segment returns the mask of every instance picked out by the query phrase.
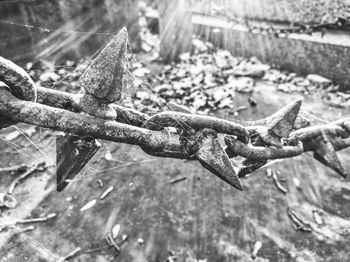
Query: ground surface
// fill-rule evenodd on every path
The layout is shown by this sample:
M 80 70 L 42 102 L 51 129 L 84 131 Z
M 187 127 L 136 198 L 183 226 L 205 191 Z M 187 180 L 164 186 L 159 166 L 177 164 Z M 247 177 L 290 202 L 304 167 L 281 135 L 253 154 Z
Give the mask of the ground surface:
M 113 143 L 104 142 L 103 147 L 82 173 L 83 177 L 74 183 L 62 193 L 56 193 L 54 171 L 37 173 L 17 187 L 14 194 L 19 203 L 18 207 L 0 214 L 0 225 L 12 218 L 37 217 L 55 212 L 57 217 L 43 223 L 36 223 L 34 231 L 19 233 L 27 224 L 0 233 L 0 262 L 34 261 L 55 261 L 80 246 L 84 253 L 72 261 L 111 261 L 116 253 L 113 249 L 91 250 L 106 246 L 105 236 L 116 223 L 121 225 L 120 240 L 123 233 L 129 236 L 121 251 L 121 255 L 113 261 L 165 261 L 172 250 L 179 261 L 251 261 L 250 255 L 256 241 L 262 241 L 262 247 L 255 261 L 350 261 L 350 203 L 350 183 L 342 179 L 329 169 L 314 161 L 310 154 L 273 164 L 272 169 L 281 171 L 280 179 L 289 192 L 285 195 L 278 190 L 272 180 L 266 176 L 266 169 L 262 169 L 243 180 L 244 191 L 240 192 L 230 187 L 204 169 L 196 162 L 156 158 L 145 155 L 139 148 Z M 31 142 L 22 135 L 10 142 L 2 139 L 14 129 L 8 129 L 0 133 L 0 167 L 45 160 L 54 162 L 54 139 L 50 132 L 38 128 L 30 137 Z M 276 93 L 274 88 L 259 82 L 252 96 L 258 101 L 258 106 L 245 111 L 237 118 L 246 119 L 259 119 L 272 113 L 301 94 Z M 303 107 L 322 119 L 331 120 L 349 116 L 349 112 L 327 107 L 315 96 L 305 98 Z M 287 214 L 288 206 L 312 225 L 312 233 L 296 231 Z M 95 206 L 83 212 L 78 211 L 88 202 L 99 197 L 112 184 L 115 190 L 104 200 L 99 200 Z M 12 181 L 13 176 L 0 174 L 0 192 L 4 191 Z M 247 101 L 248 95 L 237 94 L 232 101 L 238 106 L 249 106 Z M 350 167 L 350 151 L 343 151 L 340 155 L 348 171 Z M 317 225 L 313 218 L 313 210 L 318 210 L 324 225 Z M 174 184 L 168 184 L 172 179 L 187 176 L 187 180 Z M 233 117 L 220 110 L 217 115 L 229 119 Z M 97 182 L 98 178 L 104 181 L 104 187 L 100 188 Z M 295 184 L 295 177 L 302 183 L 299 190 Z M 103 158 L 109 151 L 113 158 Z M 20 130 L 26 130 L 26 126 L 20 126 Z

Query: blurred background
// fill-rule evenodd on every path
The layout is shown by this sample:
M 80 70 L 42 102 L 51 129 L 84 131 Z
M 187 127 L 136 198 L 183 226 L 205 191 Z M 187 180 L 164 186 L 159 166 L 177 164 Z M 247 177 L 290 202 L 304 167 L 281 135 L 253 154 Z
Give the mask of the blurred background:
M 46 162 L 46 168 L 37 170 L 17 186 L 10 205 L 1 194 L 0 205 L 0 261 L 59 261 L 79 246 L 81 252 L 66 261 L 184 261 L 188 262 L 223 261 L 350 261 L 350 183 L 306 154 L 301 157 L 272 162 L 243 180 L 244 192 L 239 192 L 223 182 L 194 162 L 151 157 L 135 146 L 103 142 L 100 150 L 67 189 L 60 193 L 55 190 L 55 136 L 61 133 L 19 123 L 0 132 L 0 194 L 6 190 L 21 172 L 20 168 L 9 171 L 8 167 L 29 166 L 41 162 Z M 303 99 L 303 111 L 313 124 L 322 124 L 349 116 L 350 96 L 350 19 L 350 3 L 346 0 L 297 0 L 293 1 L 281 0 L 84 0 L 0 0 L 0 55 L 23 67 L 38 85 L 74 93 L 82 91 L 77 81 L 90 62 L 123 26 L 127 27 L 129 36 L 129 60 L 127 82 L 120 104 L 150 114 L 164 110 L 167 103 L 172 102 L 183 105 L 200 114 L 212 115 L 230 120 L 256 120 L 270 115 L 294 99 Z M 51 214 L 55 215 L 41 222 L 7 226 L 18 219 L 45 218 Z M 112 230 L 121 249 L 120 254 L 106 242 L 106 236 Z M 349 171 L 350 155 L 347 149 L 338 156 Z M 291 209 L 306 227 L 296 227 L 290 216 Z M 106 191 L 110 193 L 104 198 L 99 197 Z

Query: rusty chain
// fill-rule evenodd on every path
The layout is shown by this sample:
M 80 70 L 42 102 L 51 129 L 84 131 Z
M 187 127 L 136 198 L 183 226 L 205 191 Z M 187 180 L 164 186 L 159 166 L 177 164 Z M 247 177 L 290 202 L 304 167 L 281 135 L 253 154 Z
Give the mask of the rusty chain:
M 81 76 L 79 83 L 84 90 L 81 94 L 73 94 L 36 86 L 25 71 L 5 58 L 0 57 L 0 129 L 21 122 L 65 132 L 66 136 L 57 138 L 57 190 L 62 191 L 67 185 L 96 152 L 100 146 L 96 139 L 106 140 L 140 146 L 148 154 L 155 156 L 194 160 L 198 160 L 202 165 L 223 180 L 238 189 L 243 190 L 240 178 L 265 165 L 269 160 L 295 157 L 309 151 L 314 152 L 314 158 L 346 178 L 347 173 L 337 157 L 336 152 L 350 146 L 350 119 L 344 119 L 323 125 L 312 126 L 300 111 L 302 101 L 298 100 L 291 103 L 267 118 L 253 122 L 231 121 L 193 113 L 186 108 L 172 103 L 167 104 L 167 110 L 153 115 L 149 115 L 118 105 L 125 82 L 124 78 L 127 47 L 127 31 L 123 28 L 100 53 Z M 239 166 L 232 158 L 239 156 L 244 159 Z

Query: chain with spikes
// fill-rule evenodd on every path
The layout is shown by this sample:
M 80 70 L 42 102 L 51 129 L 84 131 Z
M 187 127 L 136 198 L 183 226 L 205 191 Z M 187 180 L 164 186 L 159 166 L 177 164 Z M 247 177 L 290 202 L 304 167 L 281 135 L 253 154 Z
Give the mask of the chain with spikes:
M 239 190 L 243 189 L 240 178 L 264 166 L 269 160 L 294 157 L 309 151 L 314 152 L 314 158 L 345 177 L 346 173 L 335 152 L 350 146 L 350 118 L 319 126 L 309 126 L 310 122 L 300 113 L 301 101 L 294 101 L 266 119 L 250 122 L 234 122 L 209 116 L 195 114 L 185 107 L 172 103 L 168 103 L 167 110 L 151 116 L 117 104 L 121 97 L 124 82 L 128 37 L 125 27 L 113 38 L 93 61 L 79 79 L 79 84 L 85 90 L 80 94 L 73 94 L 36 86 L 25 71 L 10 61 L 0 57 L 0 129 L 22 122 L 65 132 L 65 136 L 58 136 L 56 140 L 57 150 L 57 190 L 61 191 L 69 184 L 100 148 L 98 139 L 140 146 L 146 153 L 154 156 L 193 160 L 197 160 L 207 169 L 227 183 Z M 238 156 L 245 158 L 239 166 L 232 158 Z

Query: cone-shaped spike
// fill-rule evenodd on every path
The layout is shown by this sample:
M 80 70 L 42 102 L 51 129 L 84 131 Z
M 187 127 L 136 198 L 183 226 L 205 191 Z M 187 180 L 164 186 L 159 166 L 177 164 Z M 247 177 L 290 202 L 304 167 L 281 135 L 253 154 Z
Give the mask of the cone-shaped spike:
M 271 115 L 271 119 L 268 124 L 268 128 L 269 132 L 279 137 L 286 137 L 289 135 L 293 128 L 301 107 L 302 101 L 300 100 L 296 100 L 278 111 L 272 116 Z
M 166 106 L 168 110 L 176 112 L 187 113 L 192 114 L 190 113 L 194 113 L 191 110 L 184 106 L 180 105 L 177 104 L 172 102 L 168 102 Z
M 231 162 L 226 153 L 224 149 L 221 145 L 218 139 L 210 136 L 203 138 L 201 148 L 197 151 L 196 156 L 199 161 L 204 167 L 223 180 L 232 186 L 240 190 L 243 190 L 242 184 L 235 171 Z
M 253 172 L 264 166 L 267 162 L 267 160 L 255 160 L 245 159 L 242 164 L 238 172 L 238 175 L 240 178 L 244 177 Z
M 57 184 L 57 191 L 62 192 L 69 183 L 80 171 L 88 162 L 101 146 L 99 142 L 93 138 L 83 138 L 76 136 L 72 136 L 68 134 L 64 136 L 56 136 L 56 150 Z
M 326 166 L 330 168 L 335 171 L 343 177 L 345 178 L 347 175 L 347 173 L 345 169 L 342 165 L 340 161 L 332 144 L 327 137 L 327 136 L 323 135 L 317 139 L 313 142 L 314 146 L 314 158 Z
M 127 51 L 128 36 L 126 28 L 122 28 L 119 32 L 105 47 L 92 62 L 79 79 L 79 84 L 85 89 L 86 93 L 93 95 L 101 102 L 112 103 L 120 99 L 121 97 L 123 87 L 125 67 Z

